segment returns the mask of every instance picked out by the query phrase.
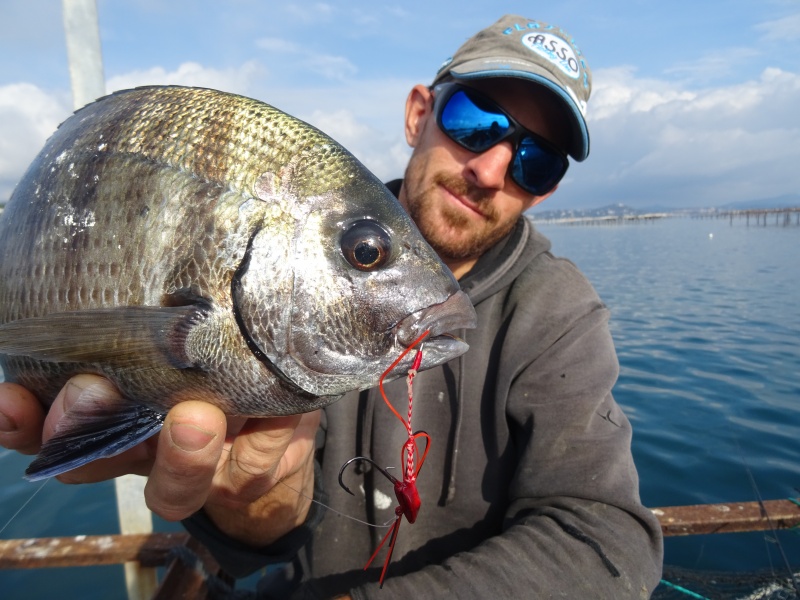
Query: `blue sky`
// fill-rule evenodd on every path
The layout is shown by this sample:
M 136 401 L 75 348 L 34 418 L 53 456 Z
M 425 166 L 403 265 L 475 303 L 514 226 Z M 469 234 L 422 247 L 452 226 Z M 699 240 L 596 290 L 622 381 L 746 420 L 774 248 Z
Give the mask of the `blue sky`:
M 468 37 L 508 12 L 560 25 L 573 35 L 593 70 L 594 88 L 588 111 L 593 150 L 586 162 L 572 165 L 558 192 L 541 208 L 597 207 L 617 201 L 633 206 L 707 206 L 800 193 L 800 0 L 604 0 L 563 0 L 557 3 L 413 0 L 394 3 L 359 0 L 336 2 L 245 0 L 97 0 L 107 91 L 147 84 L 179 84 L 211 87 L 255 97 L 316 125 L 343 143 L 383 180 L 401 176 L 409 153 L 401 130 L 405 96 L 416 82 L 429 83 L 439 65 Z M 60 0 L 0 0 L 0 198 L 5 199 L 48 136 L 72 109 Z

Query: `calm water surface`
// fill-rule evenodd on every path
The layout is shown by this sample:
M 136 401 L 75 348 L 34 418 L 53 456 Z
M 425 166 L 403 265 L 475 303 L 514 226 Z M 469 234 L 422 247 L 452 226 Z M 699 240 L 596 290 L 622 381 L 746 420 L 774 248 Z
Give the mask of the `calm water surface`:
M 588 276 L 612 312 L 612 327 L 622 371 L 614 394 L 634 425 L 634 454 L 640 472 L 642 500 L 650 507 L 691 504 L 776 499 L 800 497 L 800 227 L 752 227 L 720 220 L 671 219 L 652 224 L 586 227 L 538 226 L 552 240 L 554 253 L 572 259 Z M 117 531 L 113 484 L 69 487 L 53 482 L 44 487 L 0 536 L 10 538 L 113 533 Z M 696 536 L 667 539 L 666 560 L 669 564 L 700 569 L 747 570 L 781 567 L 782 561 L 771 533 Z M 90 597 L 123 598 L 121 566 L 41 571 L 0 571 L 0 598 L 50 598 L 55 590 L 65 600 Z M 0 527 L 28 500 L 37 486 L 20 480 L 29 459 L 0 450 Z M 800 534 L 782 531 L 777 537 L 793 568 L 800 568 Z M 156 530 L 177 530 L 176 526 L 156 520 Z
M 650 507 L 706 503 L 775 499 L 800 497 L 800 227 L 751 227 L 722 220 L 669 219 L 653 224 L 590 227 L 539 226 L 552 241 L 554 253 L 571 258 L 587 275 L 612 311 L 612 328 L 622 369 L 614 395 L 634 424 L 634 455 L 640 473 L 642 500 Z M 666 563 L 702 569 L 744 570 L 776 568 L 783 563 L 771 534 L 755 533 L 667 538 Z M 795 569 L 800 568 L 800 534 L 785 531 L 777 537 Z

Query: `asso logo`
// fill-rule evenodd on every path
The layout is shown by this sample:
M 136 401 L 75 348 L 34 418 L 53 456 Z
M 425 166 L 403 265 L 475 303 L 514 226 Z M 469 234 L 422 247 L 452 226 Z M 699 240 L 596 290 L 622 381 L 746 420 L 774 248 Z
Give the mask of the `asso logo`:
M 522 37 L 522 43 L 531 50 L 554 63 L 557 66 L 567 75 L 576 79 L 579 77 L 579 62 L 571 46 L 565 42 L 562 38 L 548 33 L 534 33 L 532 32 Z

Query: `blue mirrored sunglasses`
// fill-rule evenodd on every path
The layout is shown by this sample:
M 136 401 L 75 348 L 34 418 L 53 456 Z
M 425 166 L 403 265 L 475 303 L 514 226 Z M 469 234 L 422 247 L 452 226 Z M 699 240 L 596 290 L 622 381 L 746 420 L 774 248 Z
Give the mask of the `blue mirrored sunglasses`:
M 567 155 L 553 144 L 522 126 L 495 102 L 473 89 L 456 83 L 443 83 L 433 89 L 435 99 L 434 110 L 439 128 L 451 139 L 471 152 L 481 153 L 506 139 L 511 142 L 514 154 L 509 168 L 512 180 L 524 190 L 537 196 L 543 195 L 551 191 L 563 177 L 569 165 Z

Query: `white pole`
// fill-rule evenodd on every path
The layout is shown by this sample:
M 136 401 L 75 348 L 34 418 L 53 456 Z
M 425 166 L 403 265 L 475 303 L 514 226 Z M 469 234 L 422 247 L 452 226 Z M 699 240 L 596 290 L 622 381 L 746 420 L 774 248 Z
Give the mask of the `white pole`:
M 115 485 L 120 532 L 124 534 L 139 534 L 152 532 L 152 514 L 147 507 L 144 501 L 144 487 L 146 483 L 146 478 L 135 475 L 126 475 L 115 479 Z M 127 594 L 129 600 L 147 600 L 153 596 L 157 588 L 157 569 L 143 567 L 137 562 L 129 562 L 124 564 Z
M 79 108 L 106 94 L 105 87 L 96 3 L 96 0 L 62 0 L 62 7 L 71 82 L 72 86 L 74 108 Z
M 73 97 L 73 107 L 77 109 L 106 94 L 105 87 L 96 0 L 62 0 L 63 17 Z M 152 515 L 144 501 L 145 478 L 134 475 L 126 475 L 115 480 L 118 515 L 121 534 L 152 533 Z M 155 568 L 142 568 L 138 561 L 124 564 L 127 593 L 129 600 L 146 600 L 152 597 L 157 588 L 157 572 Z

